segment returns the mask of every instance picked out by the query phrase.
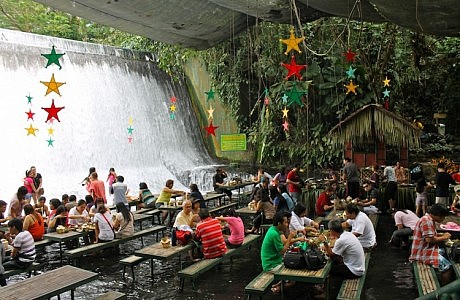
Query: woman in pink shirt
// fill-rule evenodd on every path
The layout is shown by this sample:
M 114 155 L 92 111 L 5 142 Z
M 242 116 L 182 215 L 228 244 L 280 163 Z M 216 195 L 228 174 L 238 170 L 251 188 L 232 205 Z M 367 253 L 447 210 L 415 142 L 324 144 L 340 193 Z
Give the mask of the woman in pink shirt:
M 237 248 L 241 246 L 244 240 L 244 235 L 245 231 L 243 222 L 241 218 L 237 216 L 234 209 L 230 208 L 231 209 L 226 210 L 221 217 L 216 217 L 217 220 L 224 221 L 226 222 L 226 226 L 230 229 L 230 236 L 224 235 L 225 242 L 228 248 Z
M 34 193 L 36 193 L 36 190 L 32 174 L 32 171 L 26 171 L 26 176 L 24 179 L 24 185 L 27 189 L 27 193 L 25 197 L 25 198 L 29 203 Z

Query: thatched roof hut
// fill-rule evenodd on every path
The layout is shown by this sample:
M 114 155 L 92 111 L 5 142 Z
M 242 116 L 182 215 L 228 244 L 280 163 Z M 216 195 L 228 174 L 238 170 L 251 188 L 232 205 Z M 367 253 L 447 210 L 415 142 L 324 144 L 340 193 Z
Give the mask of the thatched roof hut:
M 349 142 L 356 144 L 367 142 L 371 140 L 383 142 L 388 145 L 394 146 L 411 148 L 416 147 L 420 147 L 420 130 L 404 119 L 396 114 L 387 110 L 379 104 L 369 104 L 359 109 L 340 122 L 330 130 L 329 134 L 337 144 L 343 144 Z

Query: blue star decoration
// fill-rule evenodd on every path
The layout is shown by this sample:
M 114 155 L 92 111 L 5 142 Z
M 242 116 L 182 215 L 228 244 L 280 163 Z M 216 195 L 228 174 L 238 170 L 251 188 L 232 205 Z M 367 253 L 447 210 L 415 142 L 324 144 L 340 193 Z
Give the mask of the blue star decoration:
M 204 93 L 207 95 L 207 100 L 214 100 L 215 98 L 215 93 L 212 89 L 211 87 L 210 90 Z
M 350 78 L 355 78 L 354 72 L 356 71 L 356 67 L 354 70 L 351 65 L 350 67 L 349 65 L 349 69 L 346 72 L 346 73 L 349 79 Z
M 55 48 L 56 47 L 52 46 L 52 49 L 50 54 L 40 54 L 43 56 L 48 59 L 47 64 L 45 68 L 53 64 L 55 64 L 60 67 L 58 68 L 61 69 L 62 69 L 62 67 L 59 62 L 59 58 L 66 54 L 65 53 L 59 54 L 56 53 Z
M 52 140 L 51 137 L 47 140 L 46 140 L 48 143 L 48 147 L 51 147 L 49 146 L 54 147 L 54 145 L 53 144 L 55 140 Z
M 128 130 L 128 134 L 131 135 L 133 134 L 134 127 L 133 129 L 130 125 L 127 129 Z
M 27 103 L 29 104 L 33 103 L 32 102 L 33 97 L 30 96 L 30 93 L 27 97 L 26 95 L 27 101 Z
M 390 91 L 387 89 L 386 89 L 382 92 L 383 94 L 384 99 L 385 97 L 389 97 Z
M 285 94 L 283 94 L 282 101 L 283 104 L 287 104 L 287 101 L 289 97 Z
M 290 106 L 295 103 L 302 107 L 303 105 L 301 99 L 301 97 L 306 93 L 303 91 L 297 90 L 297 88 L 295 84 L 292 89 L 286 93 L 290 100 L 288 104 L 288 106 Z

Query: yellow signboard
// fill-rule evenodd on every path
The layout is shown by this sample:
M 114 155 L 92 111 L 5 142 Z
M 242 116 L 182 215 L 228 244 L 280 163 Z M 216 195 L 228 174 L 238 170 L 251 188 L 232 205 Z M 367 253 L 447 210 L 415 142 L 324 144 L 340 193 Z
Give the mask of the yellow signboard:
M 221 151 L 246 151 L 246 135 L 244 134 L 231 134 L 227 135 L 221 135 Z

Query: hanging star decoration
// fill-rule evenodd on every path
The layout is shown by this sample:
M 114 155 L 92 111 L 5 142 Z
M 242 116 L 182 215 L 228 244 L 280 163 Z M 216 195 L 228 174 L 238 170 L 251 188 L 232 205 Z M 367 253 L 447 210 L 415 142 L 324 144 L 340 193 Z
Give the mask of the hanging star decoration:
M 265 114 L 265 118 L 268 119 L 269 119 L 270 114 L 269 109 L 270 108 L 266 107 Z
M 52 146 L 53 147 L 55 146 L 53 144 L 55 140 L 52 140 L 51 137 L 47 140 L 46 140 L 48 143 L 48 147 Z
M 50 54 L 40 54 L 43 56 L 48 59 L 47 64 L 45 68 L 53 64 L 55 64 L 60 67 L 58 68 L 61 69 L 62 69 L 62 67 L 59 62 L 59 59 L 66 53 L 58 54 L 56 53 L 54 45 L 53 44 L 52 49 Z
M 133 123 L 133 118 L 130 116 L 128 120 L 128 125 L 130 126 L 125 129 L 127 129 L 128 137 L 128 143 L 132 144 L 133 136 L 133 134 L 134 128 L 132 127 Z
M 50 125 L 54 125 L 55 118 L 51 118 L 48 122 Z
M 208 115 L 208 119 L 213 119 L 214 108 L 210 105 L 209 109 L 207 111 Z
M 269 97 L 265 97 L 264 99 L 264 103 L 266 106 L 269 105 L 270 101 Z
M 391 80 L 387 78 L 387 77 L 386 75 L 385 80 L 383 80 L 384 86 L 385 87 L 389 87 L 390 86 L 390 82 Z
M 383 94 L 384 99 L 385 97 L 389 97 L 390 91 L 391 90 L 386 89 L 382 92 Z
M 46 86 L 47 86 L 47 90 L 45 96 L 52 92 L 54 92 L 60 96 L 62 96 L 61 95 L 58 88 L 67 83 L 63 82 L 56 82 L 54 75 L 54 73 L 53 73 L 50 81 L 49 82 L 39 81 Z
M 212 135 L 216 136 L 215 134 L 215 130 L 220 127 L 216 126 L 214 126 L 213 123 L 212 119 L 208 127 L 204 127 L 204 128 L 206 131 L 207 132 L 206 137 L 209 137 L 207 136 Z
M 285 120 L 282 125 L 284 130 L 284 131 L 288 131 L 289 127 L 289 124 L 287 120 Z
M 30 93 L 27 97 L 26 95 L 27 101 L 28 104 L 32 104 L 32 99 L 34 98 L 30 96 Z
M 128 121 L 128 125 L 133 125 L 133 118 L 131 117 L 129 117 Z
M 287 80 L 292 76 L 298 77 L 297 78 L 298 80 L 302 80 L 302 75 L 301 77 L 300 71 L 306 68 L 308 66 L 306 65 L 297 65 L 295 60 L 295 56 L 293 55 L 291 58 L 291 62 L 290 64 L 282 63 L 280 64 L 288 70 L 288 73 L 286 77 L 285 76 L 285 80 Z
M 128 143 L 131 144 L 132 144 L 133 138 L 134 137 L 130 136 L 128 138 Z
M 48 133 L 50 136 L 54 134 L 55 129 L 54 129 L 51 127 L 48 128 Z
M 169 115 L 169 117 L 171 120 L 175 120 L 175 113 L 173 112 L 172 111 Z
M 358 85 L 354 85 L 352 80 L 351 79 L 348 85 L 345 85 L 343 86 L 347 88 L 346 95 L 347 95 L 351 92 L 355 94 L 355 95 L 357 94 L 356 89 L 356 88 L 360 86 Z
M 347 52 L 343 52 L 343 54 L 345 57 L 346 62 L 354 62 L 356 54 L 357 53 L 352 52 L 350 48 L 348 48 Z
M 177 99 L 175 96 L 172 96 L 170 99 L 170 100 L 172 103 L 176 103 Z
M 207 96 L 207 101 L 212 100 L 216 99 L 215 98 L 215 93 L 212 89 L 211 87 L 210 90 L 205 92 L 205 93 Z
M 29 109 L 29 112 L 25 112 L 28 116 L 27 120 L 31 119 L 34 120 L 33 117 L 35 114 L 36 113 L 31 112 L 31 109 Z
M 355 78 L 355 75 L 354 74 L 356 70 L 356 68 L 353 69 L 351 65 L 350 65 L 347 71 L 346 70 L 347 77 L 351 79 L 351 78 Z
M 283 110 L 282 109 L 283 114 L 283 118 L 287 118 L 288 116 L 289 108 L 288 110 L 285 106 Z
M 283 104 L 287 104 L 288 100 L 289 97 L 284 93 L 282 97 L 282 102 Z
M 171 106 L 170 104 L 170 110 L 171 112 L 175 112 L 176 111 L 176 107 L 173 103 Z
M 129 135 L 132 135 L 133 133 L 134 127 L 133 129 L 130 125 L 127 129 Z
M 292 50 L 294 50 L 298 52 L 299 53 L 301 53 L 301 51 L 298 45 L 301 41 L 302 42 L 305 38 L 306 37 L 296 38 L 294 34 L 294 29 L 295 28 L 291 27 L 290 32 L 290 37 L 287 39 L 280 39 L 280 43 L 281 42 L 287 45 L 287 48 L 285 52 L 285 55 L 289 55 L 287 54 Z
M 29 127 L 30 128 L 25 128 L 23 129 L 27 130 L 27 136 L 32 135 L 36 136 L 35 132 L 38 131 L 38 128 L 34 128 L 31 123 Z
M 47 122 L 51 120 L 53 118 L 60 122 L 58 115 L 58 111 L 59 112 L 66 107 L 56 107 L 54 103 L 54 99 L 52 99 L 52 102 L 51 107 L 47 108 L 43 108 L 42 106 L 42 109 L 49 113 L 48 114 L 47 118 L 45 122 Z
M 304 96 L 305 92 L 300 90 L 297 90 L 297 86 L 295 84 L 292 89 L 286 93 L 290 100 L 288 104 L 288 106 L 290 106 L 295 103 L 296 104 L 302 107 L 303 105 L 301 99 L 303 94 Z

